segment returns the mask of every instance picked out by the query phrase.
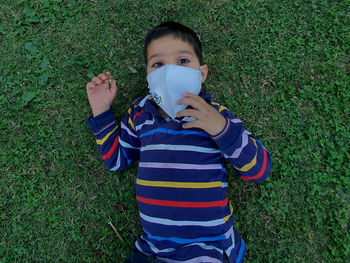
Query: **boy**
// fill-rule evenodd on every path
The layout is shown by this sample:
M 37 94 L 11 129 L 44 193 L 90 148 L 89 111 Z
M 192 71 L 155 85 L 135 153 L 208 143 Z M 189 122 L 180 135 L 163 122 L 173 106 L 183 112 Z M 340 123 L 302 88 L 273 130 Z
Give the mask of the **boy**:
M 144 53 L 147 69 L 150 94 L 135 100 L 120 125 L 117 125 L 110 107 L 117 91 L 116 82 L 112 81 L 109 88 L 110 73 L 100 74 L 87 84 L 87 92 L 93 115 L 87 122 L 94 133 L 102 158 L 109 169 L 113 171 L 125 169 L 135 160 L 140 160 L 136 184 L 136 193 L 141 223 L 145 234 L 136 241 L 134 251 L 128 262 L 242 262 L 245 252 L 245 245 L 243 240 L 233 227 L 233 209 L 226 196 L 227 181 L 226 176 L 225 161 L 231 163 L 239 176 L 246 180 L 256 182 L 265 180 L 271 168 L 271 161 L 269 153 L 253 135 L 245 130 L 241 121 L 234 117 L 226 107 L 213 100 L 213 96 L 200 91 L 208 73 L 208 66 L 202 63 L 202 52 L 200 40 L 191 29 L 174 22 L 165 22 L 149 32 L 145 40 Z

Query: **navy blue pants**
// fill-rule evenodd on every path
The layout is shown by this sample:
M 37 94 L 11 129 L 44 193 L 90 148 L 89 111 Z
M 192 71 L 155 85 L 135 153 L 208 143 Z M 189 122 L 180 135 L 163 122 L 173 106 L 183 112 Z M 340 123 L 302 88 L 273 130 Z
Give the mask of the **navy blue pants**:
M 138 251 L 134 246 L 134 249 L 132 250 L 130 258 L 124 263 L 161 263 L 164 261 L 161 261 L 155 257 L 153 256 L 147 256 Z M 222 263 L 228 263 L 229 261 L 227 257 L 227 255 Z
M 163 261 L 158 260 L 156 257 L 152 256 L 147 256 L 138 251 L 135 247 L 134 248 L 131 253 L 131 255 L 128 261 L 125 262 L 128 263 L 160 263 Z

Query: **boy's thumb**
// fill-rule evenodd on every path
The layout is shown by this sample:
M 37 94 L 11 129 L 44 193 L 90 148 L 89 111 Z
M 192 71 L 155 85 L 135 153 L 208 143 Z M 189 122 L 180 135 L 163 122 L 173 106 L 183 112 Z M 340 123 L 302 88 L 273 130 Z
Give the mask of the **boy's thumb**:
M 117 88 L 116 81 L 113 80 L 111 84 L 111 91 L 113 95 L 115 95 L 117 91 Z

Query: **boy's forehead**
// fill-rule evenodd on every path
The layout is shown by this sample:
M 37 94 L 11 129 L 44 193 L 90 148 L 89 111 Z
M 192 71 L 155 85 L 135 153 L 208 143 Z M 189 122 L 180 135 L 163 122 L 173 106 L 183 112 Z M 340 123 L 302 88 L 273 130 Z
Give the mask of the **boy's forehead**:
M 149 56 L 149 60 L 153 58 L 161 57 L 165 55 L 188 55 L 192 56 L 194 55 L 193 52 L 191 52 L 187 50 L 178 50 L 180 51 L 176 51 L 172 53 L 158 53 L 152 54 Z
M 154 40 L 148 45 L 147 50 L 147 54 L 148 60 L 157 57 L 165 55 L 171 55 L 181 53 L 190 55 L 194 55 L 195 54 L 194 47 L 188 42 L 176 37 L 169 35 Z

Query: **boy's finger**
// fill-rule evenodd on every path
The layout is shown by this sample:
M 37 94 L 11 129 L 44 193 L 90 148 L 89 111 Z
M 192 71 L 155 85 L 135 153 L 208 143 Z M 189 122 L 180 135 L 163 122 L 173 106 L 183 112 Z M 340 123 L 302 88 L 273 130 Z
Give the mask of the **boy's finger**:
M 116 82 L 117 81 L 113 80 L 111 82 L 111 88 L 117 88 Z
M 192 93 L 186 92 L 182 94 L 184 95 L 183 96 L 186 98 L 191 98 L 195 100 L 196 101 L 197 101 L 204 106 L 205 105 L 207 105 L 207 102 L 202 98 L 198 95 Z
M 195 109 L 201 110 L 201 105 L 199 101 L 194 99 L 195 98 L 184 98 L 182 99 L 177 102 L 177 104 L 182 105 L 188 105 Z
M 183 95 L 186 99 L 186 97 L 188 98 L 192 98 L 196 100 L 202 100 L 202 98 L 198 95 L 188 92 L 184 92 Z
M 195 121 L 191 121 L 183 124 L 182 126 L 184 129 L 195 128 L 201 128 L 200 126 L 200 122 L 197 120 L 193 120 Z
M 200 115 L 198 111 L 193 109 L 186 109 L 181 111 L 176 114 L 176 117 L 196 117 L 194 118 L 198 119 L 200 118 L 199 114 Z
M 102 83 L 101 79 L 97 77 L 95 77 L 92 79 L 92 83 L 96 85 L 98 85 Z
M 91 89 L 95 87 L 95 86 L 92 82 L 89 82 L 88 84 L 87 82 L 86 89 Z
M 107 80 L 109 78 L 104 74 L 102 73 L 98 75 L 98 79 L 99 78 L 103 81 Z

